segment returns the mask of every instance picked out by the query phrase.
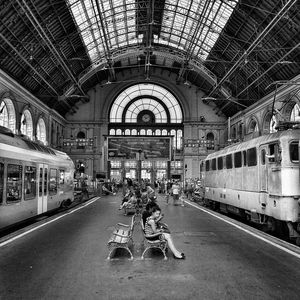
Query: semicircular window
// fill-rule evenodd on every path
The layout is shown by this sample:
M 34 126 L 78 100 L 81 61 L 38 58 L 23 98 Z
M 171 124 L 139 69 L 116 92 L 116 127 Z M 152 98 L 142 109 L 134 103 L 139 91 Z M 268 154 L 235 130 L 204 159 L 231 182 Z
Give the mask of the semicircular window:
M 182 123 L 182 111 L 178 101 L 175 96 L 166 89 L 158 85 L 152 84 L 141 83 L 129 87 L 119 94 L 112 106 L 110 112 L 110 123 L 136 123 L 138 115 L 143 111 L 151 111 L 154 115 L 155 119 L 155 123 Z

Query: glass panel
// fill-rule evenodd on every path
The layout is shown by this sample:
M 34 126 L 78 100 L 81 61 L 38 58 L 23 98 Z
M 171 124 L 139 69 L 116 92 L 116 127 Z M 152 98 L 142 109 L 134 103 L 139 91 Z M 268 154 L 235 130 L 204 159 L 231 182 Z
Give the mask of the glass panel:
M 36 168 L 34 167 L 26 166 L 25 169 L 24 188 L 25 186 L 25 200 L 32 199 L 34 199 L 36 195 L 36 182 L 37 184 L 36 177 Z
M 3 203 L 3 199 L 4 183 L 4 164 L 2 163 L 0 163 L 0 204 Z
M 292 162 L 298 162 L 299 160 L 299 142 L 292 142 L 290 145 L 289 152 L 290 150 L 290 158 Z
M 248 166 L 256 166 L 257 162 L 256 148 L 250 148 L 252 149 L 248 149 L 247 152 L 247 156 Z
M 212 170 L 216 170 L 216 158 L 212 159 L 212 161 L 211 166 Z
M 291 113 L 290 120 L 290 121 L 299 122 L 300 120 L 300 108 L 298 104 L 295 104 L 295 105 Z
M 7 167 L 7 183 L 6 187 L 7 191 L 6 190 L 7 196 L 7 202 L 20 201 L 22 197 L 22 166 L 20 165 L 9 164 Z
M 60 174 L 59 179 L 59 183 L 60 187 L 62 185 L 64 185 L 65 179 L 65 171 L 63 170 L 59 170 Z
M 50 168 L 49 185 L 49 195 L 53 195 L 57 194 L 57 181 L 58 177 L 57 175 L 57 171 L 58 170 Z
M 231 169 L 232 167 L 232 155 L 230 154 L 228 155 L 226 155 L 225 159 L 226 167 L 227 169 Z
M 24 110 L 24 111 L 21 117 L 21 125 L 20 127 L 21 133 L 27 136 L 31 139 L 33 139 L 33 123 L 31 114 L 29 110 Z
M 238 153 L 234 153 L 234 164 L 235 168 L 240 168 L 242 165 L 242 153 L 240 152 L 236 152 Z
M 121 168 L 121 161 L 111 161 L 110 164 L 111 164 L 111 168 Z
M 148 97 L 152 96 L 163 102 L 169 110 L 171 123 L 182 123 L 182 112 L 179 104 L 176 98 L 168 91 L 164 88 L 153 84 L 138 84 L 128 88 L 120 94 L 114 102 L 110 112 L 110 122 L 113 123 L 118 122 L 122 122 L 122 116 L 125 113 L 125 122 L 137 122 L 137 115 L 143 110 L 151 110 L 155 114 L 155 118 L 157 123 L 168 123 L 167 113 L 164 107 L 156 100 Z M 137 100 L 130 104 L 126 112 L 123 112 L 125 108 L 129 103 L 129 102 L 140 96 L 144 96 L 146 97 Z
M 39 183 L 39 196 L 42 196 L 42 191 L 43 177 L 43 170 L 44 169 L 40 168 L 40 172 Z
M 218 170 L 222 170 L 223 168 L 223 157 L 218 157 L 217 162 L 218 160 Z
M 205 163 L 205 167 L 206 171 L 209 171 L 210 169 L 210 165 L 209 160 L 206 160 Z
M 44 170 L 44 195 L 47 195 L 47 189 L 48 175 L 48 170 L 46 167 Z

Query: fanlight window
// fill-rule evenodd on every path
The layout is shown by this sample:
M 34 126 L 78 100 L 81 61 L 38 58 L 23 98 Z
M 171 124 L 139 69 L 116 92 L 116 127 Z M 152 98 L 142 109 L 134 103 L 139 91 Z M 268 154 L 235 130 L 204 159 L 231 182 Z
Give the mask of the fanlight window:
M 2 101 L 0 104 L 0 126 L 3 126 L 10 129 L 11 131 L 15 133 L 16 125 L 16 118 L 15 109 L 12 100 L 6 98 L 2 100 Z
M 155 123 L 182 123 L 182 111 L 178 101 L 169 91 L 158 85 L 142 83 L 144 84 L 137 84 L 130 87 L 121 92 L 114 102 L 110 112 L 110 123 L 121 123 L 124 115 L 125 122 L 136 123 L 138 114 L 144 110 L 148 110 L 152 111 L 155 117 Z M 167 115 L 171 115 L 168 121 Z
M 21 128 L 20 126 L 21 133 L 27 136 L 31 139 L 33 139 L 33 124 L 32 117 L 30 111 L 26 109 L 23 113 L 21 119 Z

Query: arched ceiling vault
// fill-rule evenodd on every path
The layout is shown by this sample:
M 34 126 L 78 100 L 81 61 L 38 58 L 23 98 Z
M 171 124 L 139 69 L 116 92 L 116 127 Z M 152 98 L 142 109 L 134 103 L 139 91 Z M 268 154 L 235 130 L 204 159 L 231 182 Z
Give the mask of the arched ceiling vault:
M 194 85 L 205 92 L 207 103 L 214 102 L 219 110 L 229 117 L 254 103 L 275 89 L 274 82 L 291 80 L 300 73 L 300 5 L 298 0 L 206 0 L 75 0 L 3 0 L 0 4 L 0 69 L 10 75 L 47 105 L 63 115 L 76 109 L 76 101 L 89 102 L 87 91 L 96 84 L 116 83 L 129 72 L 139 73 L 143 80 L 151 80 L 151 76 L 155 73 L 176 75 L 174 84 L 180 84 L 187 87 Z

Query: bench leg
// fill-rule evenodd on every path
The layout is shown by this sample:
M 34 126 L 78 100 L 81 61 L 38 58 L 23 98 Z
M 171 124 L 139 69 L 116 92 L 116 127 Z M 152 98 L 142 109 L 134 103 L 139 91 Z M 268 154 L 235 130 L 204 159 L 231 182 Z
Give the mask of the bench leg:
M 141 259 L 144 260 L 145 253 L 150 249 L 153 248 L 160 249 L 162 252 L 164 256 L 164 260 L 167 260 L 168 259 L 166 255 L 166 250 L 165 248 L 163 249 L 159 247 L 149 247 L 147 248 L 146 248 L 142 254 Z
M 114 250 L 120 248 L 124 249 L 128 251 L 131 257 L 130 256 L 130 260 L 133 260 L 133 255 L 131 251 L 128 246 L 123 246 L 123 245 L 121 246 L 113 247 L 109 247 L 109 253 L 107 259 L 108 260 L 112 259 L 111 258 L 111 255 Z

